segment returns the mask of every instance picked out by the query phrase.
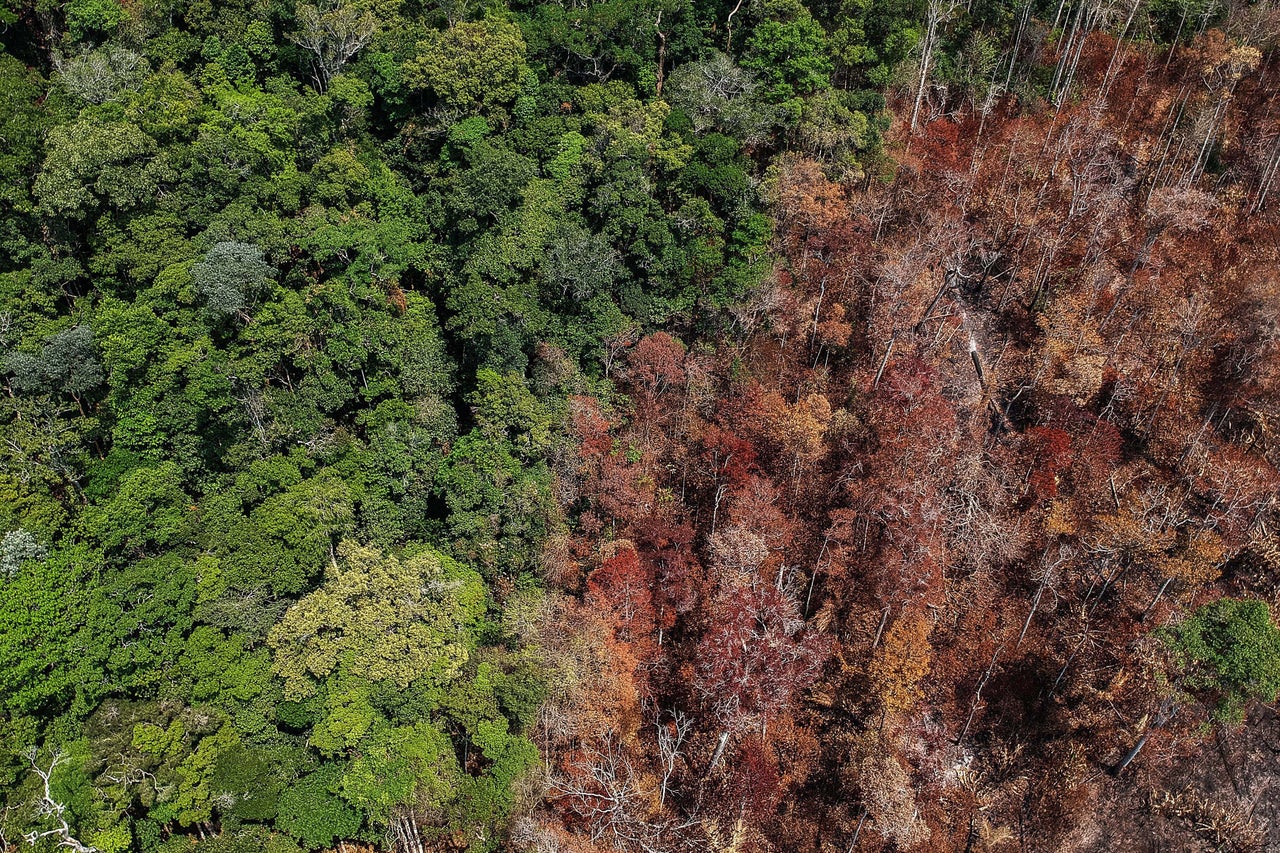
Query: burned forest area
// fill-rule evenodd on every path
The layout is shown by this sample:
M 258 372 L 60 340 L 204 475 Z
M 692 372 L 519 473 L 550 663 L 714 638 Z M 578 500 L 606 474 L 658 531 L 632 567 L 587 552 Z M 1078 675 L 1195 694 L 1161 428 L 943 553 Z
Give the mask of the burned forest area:
M 1280 715 L 1280 7 L 1271 0 L 474 0 L 0 1 L 0 853 L 448 853 L 1211 853 L 1280 852 Z

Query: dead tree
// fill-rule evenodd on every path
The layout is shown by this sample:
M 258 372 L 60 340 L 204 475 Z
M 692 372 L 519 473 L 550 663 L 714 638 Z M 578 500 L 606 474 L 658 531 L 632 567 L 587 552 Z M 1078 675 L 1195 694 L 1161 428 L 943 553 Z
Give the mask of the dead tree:
M 25 752 L 33 770 L 42 782 L 42 793 L 36 804 L 36 815 L 42 821 L 50 820 L 55 824 L 53 828 L 44 830 L 31 830 L 23 835 L 24 840 L 32 846 L 45 839 L 53 839 L 57 847 L 70 849 L 78 853 L 100 853 L 96 847 L 84 844 L 75 838 L 66 816 L 67 807 L 53 798 L 51 790 L 51 778 L 54 770 L 68 760 L 68 756 L 62 751 L 55 752 L 47 769 L 43 769 L 37 762 L 38 749 L 33 746 Z

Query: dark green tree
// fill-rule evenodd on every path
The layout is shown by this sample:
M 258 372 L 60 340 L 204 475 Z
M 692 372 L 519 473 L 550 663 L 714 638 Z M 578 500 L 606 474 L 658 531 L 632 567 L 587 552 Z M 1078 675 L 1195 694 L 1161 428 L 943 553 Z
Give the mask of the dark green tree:
M 247 319 L 246 309 L 254 302 L 261 298 L 276 270 L 264 260 L 262 249 L 247 243 L 228 241 L 215 244 L 204 257 L 191 267 L 191 280 L 208 310 L 216 317 L 238 316 Z
M 1249 701 L 1254 698 L 1272 703 L 1280 690 L 1280 633 L 1265 602 L 1254 599 L 1237 600 L 1226 598 L 1202 607 L 1184 621 L 1166 630 L 1164 636 L 1173 649 L 1182 673 L 1182 684 L 1193 692 L 1204 694 L 1211 705 L 1214 718 L 1226 722 L 1239 722 Z

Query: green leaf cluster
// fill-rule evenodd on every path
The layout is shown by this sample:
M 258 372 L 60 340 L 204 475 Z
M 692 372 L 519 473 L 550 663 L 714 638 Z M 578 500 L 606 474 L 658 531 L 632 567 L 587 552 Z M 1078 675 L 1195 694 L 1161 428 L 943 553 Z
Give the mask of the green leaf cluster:
M 1239 722 L 1249 701 L 1256 698 L 1264 702 L 1274 702 L 1280 690 L 1280 628 L 1275 624 L 1267 604 L 1262 600 L 1226 598 L 1201 607 L 1186 620 L 1164 631 L 1163 636 L 1172 648 L 1182 670 L 1181 683 L 1187 689 L 1207 696 L 1215 718 L 1225 722 Z

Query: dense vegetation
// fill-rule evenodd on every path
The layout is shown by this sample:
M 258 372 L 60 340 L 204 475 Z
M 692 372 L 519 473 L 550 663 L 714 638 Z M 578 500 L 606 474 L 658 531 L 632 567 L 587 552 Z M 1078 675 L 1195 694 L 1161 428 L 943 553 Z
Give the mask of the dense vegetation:
M 2 0 L 0 31 L 0 849 L 158 853 L 321 850 L 738 851 L 1259 850 L 1280 845 L 1280 807 L 1268 775 L 1280 685 L 1280 541 L 1276 541 L 1280 402 L 1280 237 L 1273 193 L 1280 164 L 1280 7 L 1193 0 L 604 0 L 598 2 Z

